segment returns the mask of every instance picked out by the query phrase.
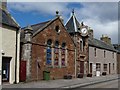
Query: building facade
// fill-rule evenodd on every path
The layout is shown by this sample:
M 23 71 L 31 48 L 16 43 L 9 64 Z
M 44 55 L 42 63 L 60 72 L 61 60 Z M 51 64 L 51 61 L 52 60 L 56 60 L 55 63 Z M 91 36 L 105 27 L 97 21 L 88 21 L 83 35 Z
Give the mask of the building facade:
M 114 47 L 117 51 L 117 73 L 120 74 L 120 44 L 113 44 Z
M 60 17 L 57 14 L 57 17 L 55 19 L 45 22 L 29 26 L 29 27 L 23 29 L 21 33 L 21 42 L 22 46 L 21 61 L 26 61 L 26 81 L 36 80 L 40 80 L 44 79 L 44 72 L 46 71 L 50 73 L 50 79 L 57 79 L 62 78 L 66 75 L 70 75 L 74 77 L 75 75 L 75 45 L 72 39 L 69 34 L 66 30 Z M 21 75 L 23 75 L 22 72 Z
M 9 13 L 6 7 L 6 6 L 6 2 L 2 2 L 4 3 L 1 5 L 5 5 L 5 6 L 1 7 L 0 10 L 0 11 L 2 15 L 2 17 L 0 17 L 0 40 L 1 38 L 0 43 L 0 51 L 1 49 L 0 58 L 0 84 L 2 84 L 2 82 L 9 82 L 11 84 L 20 82 L 19 81 L 19 53 L 20 47 L 19 49 L 20 45 L 20 37 L 19 26 L 13 18 Z
M 78 77 L 86 76 L 88 73 L 88 26 L 84 25 L 83 22 L 80 24 L 75 15 L 74 11 L 73 11 L 70 18 L 68 20 L 65 26 L 67 29 L 67 30 L 71 36 L 74 41 L 74 42 L 76 46 L 75 48 L 76 52 L 75 57 L 76 61 L 75 64 L 76 68 L 75 69 L 77 78 Z M 82 32 L 82 30 L 84 31 L 86 32 Z
M 101 40 L 96 39 L 92 37 L 91 39 L 90 37 L 88 41 L 89 45 L 89 73 L 93 75 L 93 76 L 97 76 L 109 74 L 116 74 L 117 72 L 117 53 L 116 51 L 110 43 L 109 39 L 110 40 L 111 40 L 109 37 L 107 41 L 105 38 L 105 41 L 101 41 L 104 40 L 104 36 L 103 35 Z

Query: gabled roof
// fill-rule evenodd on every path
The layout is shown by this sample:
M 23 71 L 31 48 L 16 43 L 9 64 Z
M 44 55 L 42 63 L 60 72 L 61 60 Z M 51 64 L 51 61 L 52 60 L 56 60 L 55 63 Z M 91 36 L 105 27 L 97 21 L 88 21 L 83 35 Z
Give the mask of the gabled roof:
M 51 20 L 47 21 L 44 22 L 40 23 L 39 23 L 32 25 L 30 25 L 33 30 L 33 34 L 37 32 L 35 31 L 37 31 L 41 28 L 45 26 L 45 25 L 51 21 Z M 22 31 L 26 28 L 25 26 L 23 29 L 22 27 Z
M 91 46 L 99 48 L 108 50 L 113 51 L 115 51 L 116 53 L 116 51 L 113 46 L 102 41 L 94 38 L 89 38 L 88 41 L 89 46 Z
M 46 24 L 50 22 L 50 20 L 48 21 L 44 21 L 46 22 L 39 23 L 32 25 L 29 26 L 33 29 L 32 32 L 34 34 L 40 29 L 44 27 Z M 23 41 L 24 37 L 24 30 L 28 27 L 23 27 L 21 30 L 21 41 Z
M 31 26 L 32 30 L 33 28 L 33 36 L 32 37 L 36 36 L 38 33 L 42 31 L 52 23 L 56 20 L 59 19 L 59 20 L 65 29 L 66 30 L 66 29 L 63 23 L 60 18 L 61 17 L 57 17 L 53 19 L 51 19 L 51 20 L 40 23 L 32 25 Z M 24 42 L 24 29 L 27 27 L 23 27 L 25 28 L 22 28 L 21 35 L 21 42 Z M 68 35 L 71 39 L 74 44 L 75 46 L 75 44 L 69 33 L 66 31 L 67 35 L 68 33 Z
M 20 27 L 16 21 L 15 20 L 10 14 L 7 10 L 4 10 L 0 8 L 0 15 L 1 13 L 0 18 L 0 23 L 13 27 L 18 28 Z
M 78 27 L 79 29 L 80 24 L 77 19 L 74 13 L 75 12 L 73 12 L 70 18 L 69 20 L 68 18 L 68 21 L 65 26 L 66 27 L 68 32 L 70 33 L 79 32 Z

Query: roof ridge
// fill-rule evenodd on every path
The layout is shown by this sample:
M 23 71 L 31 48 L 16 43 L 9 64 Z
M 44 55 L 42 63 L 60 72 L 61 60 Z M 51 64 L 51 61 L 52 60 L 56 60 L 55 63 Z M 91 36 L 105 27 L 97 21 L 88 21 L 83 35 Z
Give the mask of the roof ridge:
M 108 49 L 108 50 L 116 51 L 112 44 L 111 45 L 104 42 L 98 39 L 95 38 L 89 38 L 89 40 L 90 42 L 89 42 L 89 45 L 93 45 L 93 46 L 96 46 L 97 45 L 97 47 L 104 48 L 104 49 Z M 98 41 L 98 43 L 97 42 L 96 43 L 94 43 L 95 41 L 94 40 Z M 100 45 L 101 42 L 101 45 Z M 92 44 L 91 43 L 92 43 Z M 102 46 L 101 46 L 102 45 Z
M 40 22 L 40 23 L 33 24 L 30 26 L 33 26 L 46 23 L 50 22 L 52 20 L 47 20 L 49 21 Z

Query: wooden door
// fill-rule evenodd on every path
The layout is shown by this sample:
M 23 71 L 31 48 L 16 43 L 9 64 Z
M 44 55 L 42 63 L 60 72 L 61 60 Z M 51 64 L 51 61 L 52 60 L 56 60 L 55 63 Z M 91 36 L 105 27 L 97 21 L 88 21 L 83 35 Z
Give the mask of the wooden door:
M 80 61 L 80 73 L 84 74 L 84 61 Z
M 92 63 L 90 63 L 90 73 L 92 73 Z
M 26 79 L 26 61 L 20 61 L 20 81 L 25 81 Z

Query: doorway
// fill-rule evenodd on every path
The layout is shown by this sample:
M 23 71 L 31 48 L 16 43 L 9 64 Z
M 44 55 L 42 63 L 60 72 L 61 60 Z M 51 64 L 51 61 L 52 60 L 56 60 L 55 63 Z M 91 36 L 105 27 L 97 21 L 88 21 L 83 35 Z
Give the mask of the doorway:
M 90 63 L 90 72 L 92 75 L 92 63 Z
M 80 73 L 84 74 L 84 61 L 80 61 Z
M 111 74 L 111 64 L 109 62 L 109 74 Z
M 11 57 L 2 57 L 2 81 L 5 82 L 9 82 L 9 78 L 10 70 L 10 63 Z

